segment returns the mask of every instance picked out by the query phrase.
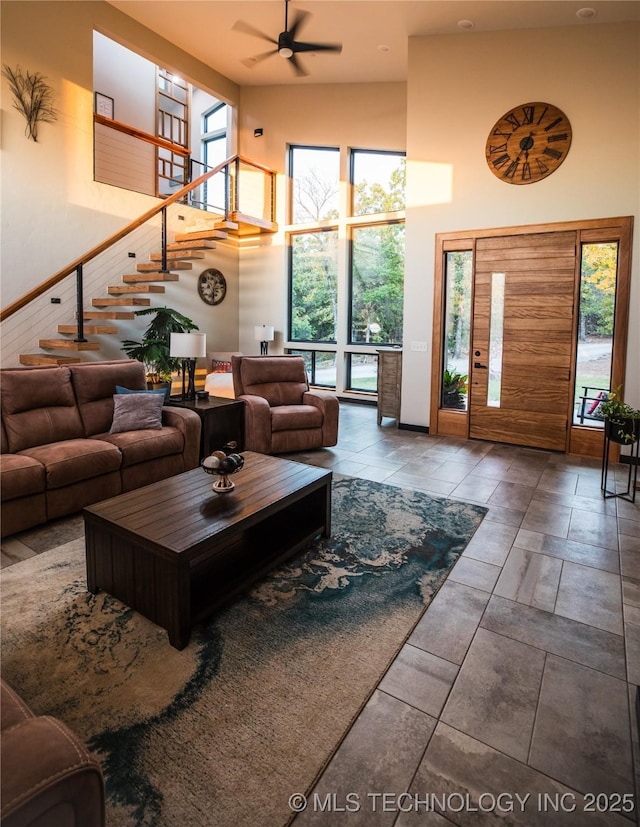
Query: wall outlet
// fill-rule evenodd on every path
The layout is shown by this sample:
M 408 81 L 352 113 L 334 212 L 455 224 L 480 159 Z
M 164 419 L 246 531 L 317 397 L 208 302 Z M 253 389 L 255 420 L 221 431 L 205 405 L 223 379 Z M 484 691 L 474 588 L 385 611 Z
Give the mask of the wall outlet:
M 411 351 L 416 352 L 428 352 L 428 342 L 419 342 L 413 341 L 415 342 L 411 342 Z

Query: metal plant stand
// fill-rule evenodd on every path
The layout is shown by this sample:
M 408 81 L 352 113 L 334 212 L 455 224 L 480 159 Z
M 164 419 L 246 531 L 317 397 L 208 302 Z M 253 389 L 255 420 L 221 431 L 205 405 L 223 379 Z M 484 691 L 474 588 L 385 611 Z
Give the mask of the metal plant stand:
M 613 427 L 611 421 L 605 420 L 605 434 L 601 478 L 601 488 L 604 498 L 619 498 L 635 504 L 636 488 L 637 484 L 640 446 L 640 420 L 632 420 L 632 434 L 633 440 L 622 442 L 618 439 L 612 438 L 612 431 L 619 430 L 617 426 Z M 610 491 L 607 487 L 610 445 L 612 441 L 622 445 L 629 445 L 630 451 L 628 456 L 629 464 L 627 479 L 627 486 L 625 491 Z

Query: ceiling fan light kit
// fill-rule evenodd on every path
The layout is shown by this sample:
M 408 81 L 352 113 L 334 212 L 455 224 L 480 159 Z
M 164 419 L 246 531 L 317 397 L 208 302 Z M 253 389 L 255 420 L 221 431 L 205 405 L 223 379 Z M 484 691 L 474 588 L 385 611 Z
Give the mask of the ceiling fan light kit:
M 285 12 L 284 31 L 279 34 L 277 40 L 256 29 L 249 24 L 239 20 L 234 24 L 233 29 L 267 41 L 275 45 L 275 49 L 242 60 L 243 64 L 251 68 L 263 60 L 275 54 L 289 61 L 294 72 L 299 76 L 305 76 L 309 74 L 300 63 L 297 57 L 298 53 L 306 53 L 329 52 L 339 54 L 342 50 L 342 45 L 338 43 L 310 43 L 296 40 L 297 34 L 305 20 L 310 16 L 308 12 L 299 9 L 289 29 L 288 14 L 289 0 L 285 0 Z

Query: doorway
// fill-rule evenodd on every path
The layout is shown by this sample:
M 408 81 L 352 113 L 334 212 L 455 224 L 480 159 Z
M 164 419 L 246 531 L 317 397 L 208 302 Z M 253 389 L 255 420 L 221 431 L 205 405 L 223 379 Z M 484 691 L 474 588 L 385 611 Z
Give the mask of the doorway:
M 602 455 L 602 431 L 597 422 L 582 422 L 575 416 L 580 340 L 584 332 L 581 304 L 582 251 L 586 246 L 605 242 L 616 249 L 614 330 L 609 388 L 624 382 L 630 277 L 631 218 L 500 229 L 468 234 L 449 233 L 436 236 L 436 269 L 431 414 L 430 432 L 596 456 Z M 452 407 L 446 387 L 453 374 L 459 380 L 456 404 Z M 461 260 L 469 273 L 466 281 L 459 277 Z

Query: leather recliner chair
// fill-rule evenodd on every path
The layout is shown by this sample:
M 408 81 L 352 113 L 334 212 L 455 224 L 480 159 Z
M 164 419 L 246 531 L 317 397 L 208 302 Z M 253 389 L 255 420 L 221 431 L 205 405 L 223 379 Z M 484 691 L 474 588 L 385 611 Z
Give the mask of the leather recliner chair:
M 17 693 L 6 682 L 0 681 L 1 724 L 1 820 L 4 827 L 102 827 L 105 822 L 104 781 L 100 765 L 96 757 L 88 751 L 80 739 L 60 720 L 47 716 L 36 716 Z
M 267 454 L 277 454 L 332 446 L 337 443 L 339 406 L 337 398 L 330 392 L 309 389 L 304 360 L 301 356 L 233 356 L 232 361 L 232 371 L 236 398 L 244 401 L 245 434 L 244 447 L 249 450 Z

